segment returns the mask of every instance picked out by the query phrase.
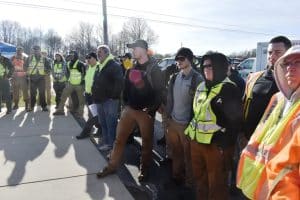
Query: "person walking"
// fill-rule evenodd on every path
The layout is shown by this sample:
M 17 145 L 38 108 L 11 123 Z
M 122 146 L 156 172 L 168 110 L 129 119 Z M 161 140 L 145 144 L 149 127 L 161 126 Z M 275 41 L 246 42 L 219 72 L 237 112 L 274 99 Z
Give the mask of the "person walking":
M 97 57 L 97 54 L 94 52 L 90 52 L 86 57 L 88 67 L 86 73 L 84 80 L 85 78 L 85 100 L 87 104 L 89 111 L 89 117 L 85 125 L 80 134 L 75 137 L 78 139 L 82 139 L 86 138 L 90 136 L 90 133 L 94 125 L 98 128 L 97 132 L 98 136 L 100 135 L 101 131 L 101 127 L 99 123 L 98 116 L 97 105 L 94 101 L 92 95 L 92 88 L 94 80 L 96 70 L 99 69 L 99 65 Z
M 192 169 L 196 187 L 196 199 L 209 199 L 224 200 L 229 199 L 229 188 L 228 183 L 229 173 L 232 167 L 234 148 L 235 142 L 237 138 L 242 120 L 242 112 L 241 99 L 239 93 L 239 89 L 227 76 L 229 62 L 224 54 L 211 52 L 202 57 L 201 66 L 201 72 L 205 81 L 199 84 L 196 91 L 193 103 L 193 108 L 194 116 L 184 132 L 191 141 L 190 146 Z
M 129 48 L 133 48 L 133 56 L 137 61 L 133 67 L 126 72 L 125 79 L 125 87 L 123 93 L 124 108 L 123 108 L 117 128 L 116 138 L 113 149 L 111 152 L 109 161 L 107 166 L 104 167 L 97 175 L 98 179 L 115 172 L 120 164 L 126 143 L 129 136 L 137 124 L 140 130 L 142 141 L 142 148 L 140 166 L 140 171 L 138 177 L 138 181 L 145 181 L 149 175 L 149 171 L 152 155 L 153 136 L 154 126 L 154 120 L 155 114 L 162 102 L 162 92 L 164 87 L 162 74 L 155 59 L 147 55 L 148 43 L 144 40 L 138 40 L 126 46 Z

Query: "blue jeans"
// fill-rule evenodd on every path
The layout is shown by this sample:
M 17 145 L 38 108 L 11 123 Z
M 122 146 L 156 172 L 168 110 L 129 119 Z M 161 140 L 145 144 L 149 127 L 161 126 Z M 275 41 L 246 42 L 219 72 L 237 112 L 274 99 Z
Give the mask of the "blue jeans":
M 120 100 L 109 99 L 99 104 L 97 104 L 98 118 L 102 129 L 103 143 L 108 145 L 112 147 L 115 140 L 116 134 L 116 129 L 118 121 L 119 101 Z

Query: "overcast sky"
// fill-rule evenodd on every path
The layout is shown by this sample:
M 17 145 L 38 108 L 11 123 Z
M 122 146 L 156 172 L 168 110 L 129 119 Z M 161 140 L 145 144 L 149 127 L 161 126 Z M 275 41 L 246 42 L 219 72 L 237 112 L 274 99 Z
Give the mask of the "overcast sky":
M 239 0 L 186 0 L 182 1 L 176 0 L 107 0 L 108 21 L 110 32 L 115 33 L 120 31 L 124 22 L 130 17 L 139 17 L 147 19 L 149 25 L 159 37 L 158 43 L 151 47 L 156 53 L 174 53 L 182 46 L 188 47 L 192 49 L 194 53 L 200 55 L 209 50 L 215 50 L 227 54 L 255 48 L 257 43 L 268 41 L 273 37 L 280 34 L 288 36 L 291 39 L 300 39 L 300 17 L 299 12 L 300 4 L 300 0 L 287 0 L 283 1 L 267 0 L 253 0 L 249 1 Z M 0 20 L 8 19 L 20 22 L 22 26 L 40 28 L 45 31 L 50 28 L 54 29 L 62 36 L 69 32 L 81 21 L 96 24 L 102 23 L 102 15 L 101 0 L 41 0 L 37 1 L 31 0 L 0 0 Z

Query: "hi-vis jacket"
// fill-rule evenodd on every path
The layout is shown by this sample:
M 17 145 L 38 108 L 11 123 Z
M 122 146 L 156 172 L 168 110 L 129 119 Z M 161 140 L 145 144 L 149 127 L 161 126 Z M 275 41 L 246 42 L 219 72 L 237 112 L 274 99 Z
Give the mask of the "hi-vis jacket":
M 205 82 L 200 83 L 198 87 L 194 98 L 193 105 L 194 116 L 185 131 L 185 134 L 193 140 L 195 140 L 199 143 L 206 144 L 211 144 L 213 141 L 217 143 L 221 144 L 221 146 L 228 146 L 234 144 L 235 138 L 237 137 L 233 136 L 237 134 L 233 127 L 234 122 L 238 122 L 237 120 L 241 121 L 241 109 L 240 102 L 236 102 L 239 100 L 238 94 L 235 99 L 231 98 L 234 97 L 233 91 L 237 91 L 239 89 L 227 78 L 221 82 L 215 85 L 209 90 L 206 87 Z M 231 110 L 232 111 L 226 110 L 230 107 L 235 109 Z M 238 117 L 231 118 L 230 114 Z M 232 97 L 227 96 L 227 97 L 223 95 L 231 95 Z M 235 123 L 235 128 L 239 127 Z M 240 113 L 240 115 L 236 115 L 236 113 Z M 227 87 L 229 90 L 225 91 Z M 235 105 L 229 105 L 233 103 Z M 232 90 L 234 88 L 237 90 Z M 217 111 L 218 115 L 215 113 Z
M 274 76 L 280 92 L 275 94 L 272 98 L 261 120 L 254 133 L 250 139 L 248 144 L 242 152 L 239 163 L 237 177 L 237 185 L 248 198 L 253 199 L 264 200 L 269 199 L 269 196 L 276 183 L 275 179 L 283 179 L 285 174 L 281 177 L 273 174 L 273 179 L 268 176 L 270 176 L 266 168 L 270 163 L 274 162 L 275 156 L 282 151 L 282 150 L 289 142 L 295 133 L 300 131 L 299 128 L 300 123 L 299 119 L 300 111 L 300 87 L 295 91 L 290 90 L 284 75 L 285 75 L 282 68 L 276 63 L 274 71 Z M 276 199 L 299 199 L 300 190 L 299 189 L 300 182 L 299 181 L 299 171 L 296 171 L 297 179 L 296 184 L 290 179 L 291 182 L 298 187 L 295 198 L 288 198 L 281 196 L 281 198 L 273 198 Z M 285 160 L 293 159 L 296 155 L 284 154 Z M 290 170 L 290 166 L 287 165 L 278 167 L 278 171 L 286 167 Z M 290 191 L 285 193 L 291 193 L 294 187 L 290 187 Z
M 54 82 L 65 82 L 67 81 L 66 72 L 65 66 L 64 62 L 56 62 L 55 64 L 54 62 L 53 68 L 53 72 Z
M 51 69 L 51 66 L 49 60 L 42 56 L 35 57 L 37 56 L 33 55 L 28 58 L 26 62 L 25 67 L 27 71 L 27 75 L 32 76 L 43 76 L 49 73 Z

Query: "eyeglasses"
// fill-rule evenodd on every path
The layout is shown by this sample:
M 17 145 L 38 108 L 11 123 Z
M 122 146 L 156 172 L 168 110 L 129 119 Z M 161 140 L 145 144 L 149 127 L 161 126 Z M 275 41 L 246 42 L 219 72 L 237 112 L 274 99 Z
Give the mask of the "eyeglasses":
M 186 57 L 180 56 L 179 56 L 175 58 L 175 61 L 181 61 L 181 62 L 185 61 Z
M 296 67 L 300 67 L 300 59 L 296 60 L 288 62 L 284 62 L 279 65 L 283 68 L 291 67 L 292 66 Z
M 207 65 L 202 65 L 202 68 L 212 68 L 212 64 L 205 64 Z

